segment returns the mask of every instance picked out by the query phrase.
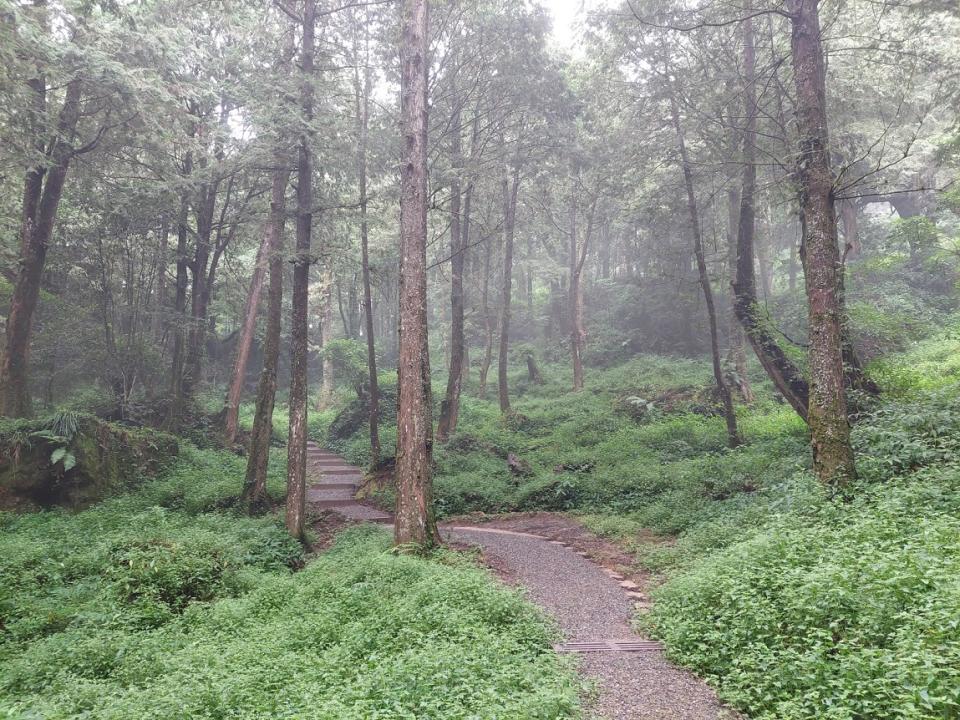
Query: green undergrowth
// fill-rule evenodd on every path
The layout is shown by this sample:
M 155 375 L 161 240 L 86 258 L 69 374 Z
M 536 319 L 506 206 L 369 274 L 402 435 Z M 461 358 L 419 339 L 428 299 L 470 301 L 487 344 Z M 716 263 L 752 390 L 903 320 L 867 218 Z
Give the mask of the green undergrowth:
M 642 356 L 611 369 L 588 369 L 586 390 L 570 394 L 567 367 L 544 366 L 545 385 L 529 385 L 519 372 L 511 376 L 513 413 L 503 418 L 494 400 L 479 400 L 468 383 L 456 436 L 436 449 L 435 499 L 439 514 L 540 510 L 571 511 L 596 532 L 624 544 L 661 581 L 653 611 L 637 622 L 666 643 L 670 657 L 709 679 L 723 697 L 752 717 L 772 720 L 889 718 L 907 720 L 960 718 L 960 498 L 960 322 L 954 316 L 942 322 L 940 333 L 873 361 L 868 370 L 886 389 L 882 400 L 867 405 L 853 431 L 860 477 L 845 500 L 832 496 L 811 476 L 806 428 L 789 407 L 777 402 L 758 368 L 750 368 L 758 400 L 752 407 L 738 406 L 738 420 L 747 444 L 734 450 L 726 449 L 724 421 L 709 410 L 710 368 L 706 362 Z M 336 443 L 355 462 L 366 462 L 365 429 Z M 527 472 L 517 476 L 506 467 L 509 452 L 527 464 Z
M 712 521 L 681 533 L 676 545 L 687 548 L 687 562 L 675 567 L 655 596 L 654 610 L 639 623 L 666 642 L 671 657 L 708 678 L 725 698 L 755 717 L 770 720 L 874 718 L 935 719 L 960 717 L 960 477 L 960 389 L 953 366 L 960 344 L 946 333 L 883 360 L 881 377 L 903 381 L 853 429 L 860 477 L 846 501 L 828 496 L 806 473 L 796 473 L 762 521 L 744 525 L 735 542 L 709 550 L 697 546 L 697 537 L 715 532 Z
M 240 488 L 243 460 L 232 455 L 187 447 L 167 474 L 135 491 L 72 514 L 62 511 L 0 515 L 0 718 L 94 718 L 108 720 L 191 718 L 319 718 L 340 720 L 382 718 L 577 718 L 578 685 L 570 668 L 550 649 L 555 632 L 520 594 L 501 588 L 466 556 L 444 551 L 426 559 L 392 554 L 389 534 L 380 529 L 352 529 L 340 535 L 333 549 L 294 573 L 304 560 L 300 546 L 289 538 L 276 516 L 250 519 L 233 512 L 232 503 Z M 276 500 L 282 488 L 282 460 L 268 485 Z

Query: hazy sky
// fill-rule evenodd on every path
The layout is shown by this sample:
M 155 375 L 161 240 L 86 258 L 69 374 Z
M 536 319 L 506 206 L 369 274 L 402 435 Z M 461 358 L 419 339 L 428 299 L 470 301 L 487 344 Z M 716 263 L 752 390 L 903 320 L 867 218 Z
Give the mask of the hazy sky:
M 549 10 L 553 16 L 554 22 L 553 34 L 558 44 L 570 49 L 576 49 L 579 34 L 576 27 L 584 18 L 588 12 L 600 9 L 608 4 L 603 0 L 540 0 L 541 4 Z

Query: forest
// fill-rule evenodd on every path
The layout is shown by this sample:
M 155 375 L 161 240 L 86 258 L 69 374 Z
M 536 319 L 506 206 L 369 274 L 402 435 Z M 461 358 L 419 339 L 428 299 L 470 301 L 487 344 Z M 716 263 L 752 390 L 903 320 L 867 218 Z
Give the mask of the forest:
M 632 720 L 960 720 L 960 21 L 957 0 L 0 0 L 0 720 Z

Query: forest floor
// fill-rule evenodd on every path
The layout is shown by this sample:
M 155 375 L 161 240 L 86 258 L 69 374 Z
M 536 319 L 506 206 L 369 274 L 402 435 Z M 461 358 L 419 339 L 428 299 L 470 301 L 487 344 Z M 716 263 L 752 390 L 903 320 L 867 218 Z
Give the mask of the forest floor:
M 634 564 L 630 556 L 609 542 L 595 536 L 570 517 L 546 512 L 503 516 L 481 524 L 447 523 L 442 530 L 447 541 L 480 547 L 485 561 L 505 582 L 525 588 L 531 600 L 547 611 L 559 625 L 567 643 L 632 643 L 641 650 L 627 651 L 612 648 L 578 653 L 580 670 L 596 686 L 596 692 L 588 706 L 593 717 L 611 720 L 668 720 L 672 718 L 691 720 L 715 720 L 739 717 L 722 705 L 707 684 L 669 662 L 658 645 L 647 643 L 631 629 L 630 619 L 635 609 L 649 606 L 646 594 L 647 576 L 633 574 Z

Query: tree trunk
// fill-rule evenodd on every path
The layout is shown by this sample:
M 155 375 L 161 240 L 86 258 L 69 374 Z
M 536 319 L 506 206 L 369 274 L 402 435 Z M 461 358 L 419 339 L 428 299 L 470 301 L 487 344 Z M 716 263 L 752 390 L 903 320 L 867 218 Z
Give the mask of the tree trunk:
M 511 312 L 512 273 L 516 206 L 520 181 L 519 164 L 515 164 L 511 178 L 503 178 L 504 222 L 504 254 L 498 367 L 498 396 L 501 413 L 508 413 L 510 409 L 507 372 L 508 368 L 509 337 Z
M 372 82 L 368 42 L 368 24 L 364 22 L 364 68 L 362 86 L 359 77 L 359 70 L 355 70 L 356 104 L 358 127 L 358 161 L 360 217 L 361 261 L 364 313 L 367 351 L 369 397 L 369 427 L 371 468 L 379 466 L 381 451 L 379 432 L 379 389 L 377 371 L 374 326 L 370 273 L 368 231 L 367 154 L 369 117 L 369 98 L 372 88 Z
M 55 137 L 47 154 L 48 167 L 37 166 L 28 170 L 25 177 L 19 234 L 20 248 L 19 268 L 15 281 L 6 323 L 6 343 L 0 367 L 0 413 L 12 417 L 25 417 L 31 414 L 32 408 L 29 377 L 29 358 L 32 329 L 48 247 L 51 241 L 57 213 L 74 150 L 71 145 L 79 118 L 82 81 L 76 78 L 67 84 L 65 98 L 58 117 Z M 40 76 L 28 82 L 33 94 L 34 111 L 39 124 L 46 107 L 46 79 Z
M 675 95 L 671 89 L 670 101 L 672 118 L 676 134 L 681 161 L 691 226 L 694 242 L 694 250 L 699 280 L 704 297 L 710 332 L 712 367 L 717 389 L 721 399 L 727 430 L 729 448 L 738 447 L 742 442 L 737 426 L 736 417 L 731 394 L 723 373 L 719 344 L 717 320 L 712 288 L 706 264 L 701 233 L 699 213 L 694 189 L 692 172 L 683 134 Z
M 482 399 L 486 399 L 487 391 L 487 382 L 489 370 L 492 360 L 493 338 L 494 327 L 489 302 L 489 282 L 492 263 L 492 249 L 489 236 L 484 243 L 484 256 L 482 286 L 482 312 L 484 324 L 484 335 L 485 339 L 484 352 L 479 371 L 479 377 L 478 396 Z
M 273 174 L 271 193 L 271 209 L 257 254 L 244 309 L 244 317 L 239 336 L 238 343 L 225 405 L 224 442 L 226 447 L 231 447 L 236 440 L 240 402 L 245 382 L 249 357 L 255 335 L 257 314 L 260 302 L 266 267 L 279 245 L 276 235 L 280 230 L 278 224 L 283 222 L 282 211 L 279 219 L 274 211 L 275 206 L 283 207 L 286 188 L 290 174 L 289 170 L 278 171 Z M 286 161 L 282 158 L 277 156 L 276 161 L 279 165 Z
M 450 220 L 451 280 L 450 303 L 451 313 L 450 358 L 447 386 L 437 426 L 437 440 L 444 443 L 456 429 L 458 418 L 464 355 L 464 289 L 463 282 L 465 246 L 461 236 L 461 186 L 460 175 L 462 163 L 461 138 L 461 113 L 459 107 L 455 107 L 451 123 L 452 141 L 451 145 L 452 165 Z
M 427 140 L 428 6 L 426 0 L 404 0 L 402 7 L 403 24 L 401 54 L 401 116 L 402 138 L 399 318 L 398 403 L 396 470 L 397 497 L 394 538 L 397 545 L 411 544 L 425 549 L 440 543 L 432 506 L 432 407 L 427 319 L 426 257 L 427 215 Z
M 754 260 L 756 164 L 756 123 L 757 115 L 755 77 L 756 62 L 752 21 L 748 19 L 743 22 L 744 44 L 744 98 L 746 125 L 743 135 L 743 176 L 737 237 L 736 278 L 734 282 L 735 312 L 757 357 L 777 389 L 800 416 L 806 420 L 808 387 L 801 371 L 786 355 L 762 317 L 756 291 Z
M 172 354 L 171 371 L 170 402 L 166 424 L 167 429 L 175 432 L 179 427 L 182 415 L 184 400 L 182 381 L 185 358 L 186 334 L 186 302 L 189 262 L 186 248 L 188 233 L 188 201 L 185 192 L 181 197 L 177 231 L 176 280 L 174 303 L 174 341 Z M 188 176 L 192 170 L 192 161 L 189 152 L 184 165 L 184 176 Z
M 727 254 L 728 272 L 731 278 L 731 294 L 728 318 L 728 346 L 727 361 L 732 370 L 732 383 L 737 389 L 743 401 L 749 404 L 754 402 L 754 396 L 748 375 L 747 360 L 744 345 L 744 333 L 736 314 L 736 296 L 732 289 L 737 265 L 737 241 L 740 203 L 740 193 L 732 187 L 727 193 L 728 210 L 727 233 L 728 250 Z
M 541 385 L 544 383 L 542 375 L 533 353 L 527 353 L 526 360 L 528 372 L 528 381 L 534 384 Z
M 810 429 L 815 471 L 822 482 L 839 489 L 856 476 L 845 395 L 842 350 L 842 325 L 839 274 L 841 269 L 833 193 L 833 177 L 830 164 L 825 101 L 825 82 L 818 7 L 818 0 L 788 0 L 792 29 L 791 48 L 797 99 L 797 118 L 800 137 L 798 171 L 805 266 L 805 284 L 808 303 L 809 353 L 810 381 L 807 418 Z
M 575 200 L 571 204 L 571 221 L 569 251 L 569 300 L 570 322 L 570 340 L 573 371 L 573 392 L 579 392 L 584 386 L 583 354 L 586 334 L 583 323 L 582 269 L 588 253 L 593 227 L 593 220 L 596 201 L 592 204 L 588 215 L 587 226 L 582 247 L 579 244 L 576 217 L 577 204 Z
M 333 338 L 333 275 L 328 271 L 324 272 L 320 321 L 321 347 L 325 351 L 327 345 Z M 334 372 L 333 359 L 324 351 L 321 359 L 321 384 L 317 402 L 317 409 L 322 411 L 330 407 L 333 403 L 334 381 Z
M 282 316 L 283 270 L 283 231 L 285 223 L 285 193 L 290 174 L 289 170 L 285 168 L 274 172 L 271 193 L 270 215 L 264 235 L 265 243 L 260 247 L 269 265 L 268 306 L 263 365 L 258 384 L 255 413 L 250 439 L 248 459 L 241 503 L 252 516 L 264 505 L 270 444 L 273 428 L 272 420 L 274 411 Z
M 464 265 L 463 272 L 467 273 L 466 263 L 469 257 L 469 236 L 473 189 L 473 183 L 469 182 L 465 192 L 463 206 L 463 217 L 461 225 L 461 245 L 464 258 Z M 470 369 L 469 346 L 464 338 L 463 349 L 463 359 L 461 369 L 461 390 L 469 383 Z M 476 140 L 476 133 L 477 123 L 475 118 L 474 125 L 474 140 Z M 472 158 L 476 143 L 474 141 L 471 153 Z
M 301 73 L 301 103 L 302 123 L 299 141 L 297 175 L 296 249 L 293 274 L 291 334 L 291 382 L 289 396 L 289 416 L 287 490 L 285 520 L 287 530 L 295 538 L 305 542 L 306 458 L 308 400 L 308 322 L 310 251 L 312 227 L 313 186 L 312 131 L 310 127 L 313 117 L 313 100 L 316 0 L 304 0 L 300 65 Z

